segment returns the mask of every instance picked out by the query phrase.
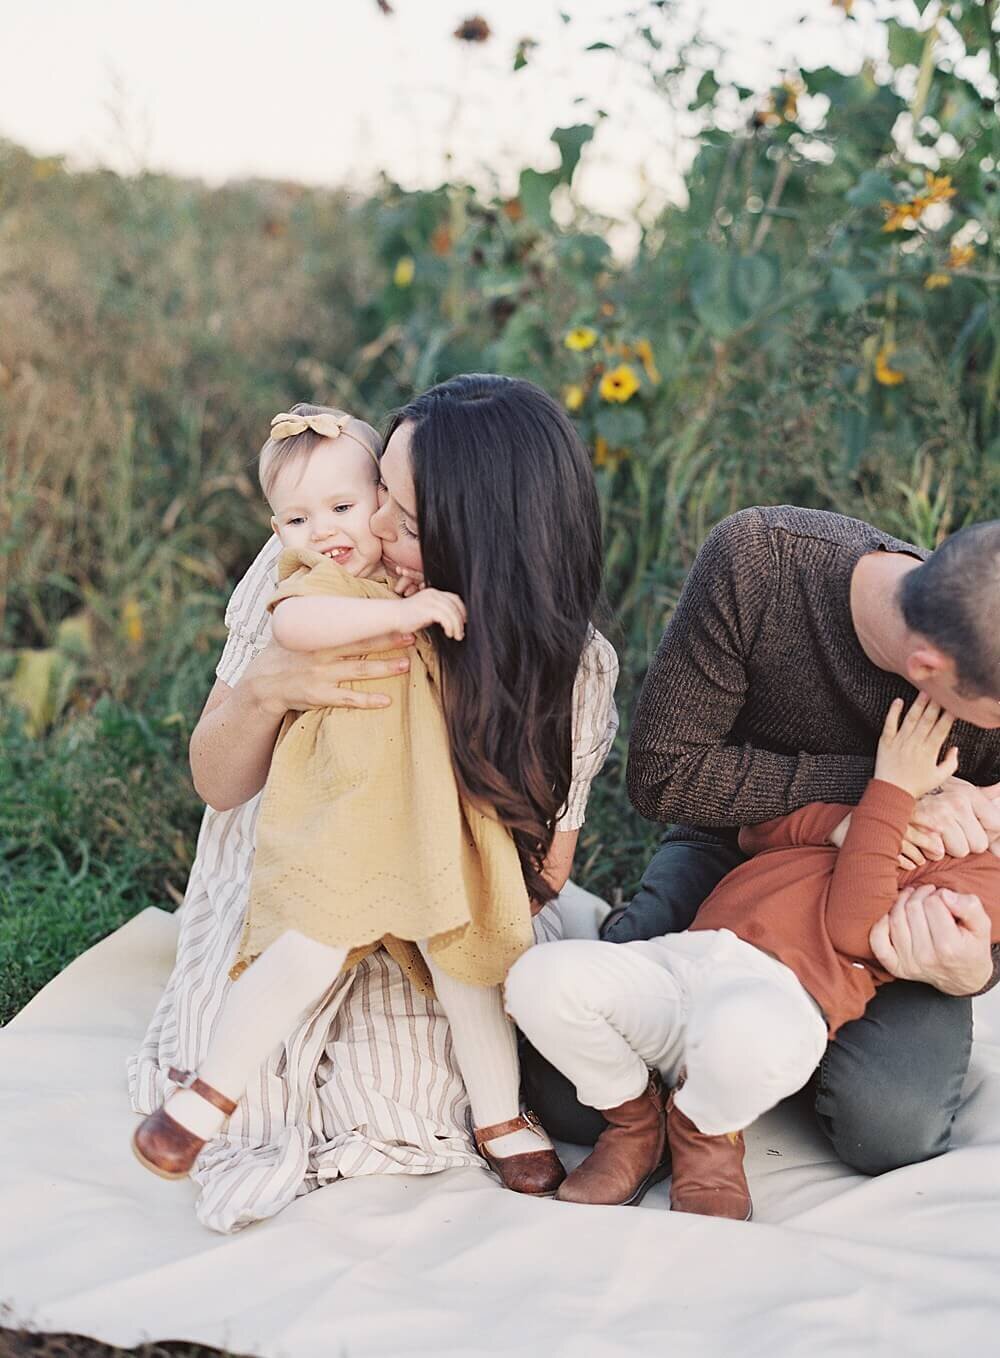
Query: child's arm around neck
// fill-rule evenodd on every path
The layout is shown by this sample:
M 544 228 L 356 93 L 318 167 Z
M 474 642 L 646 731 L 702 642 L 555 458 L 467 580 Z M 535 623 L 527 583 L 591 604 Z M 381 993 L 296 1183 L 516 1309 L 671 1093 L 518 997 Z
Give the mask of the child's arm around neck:
M 289 550 L 279 560 L 279 588 L 268 606 L 272 612 L 272 633 L 278 644 L 291 651 L 311 651 L 357 645 L 396 633 L 409 634 L 437 623 L 448 637 L 460 641 L 464 635 L 465 608 L 458 596 L 433 589 L 423 589 L 407 598 L 400 598 L 381 582 L 363 581 L 318 554 Z

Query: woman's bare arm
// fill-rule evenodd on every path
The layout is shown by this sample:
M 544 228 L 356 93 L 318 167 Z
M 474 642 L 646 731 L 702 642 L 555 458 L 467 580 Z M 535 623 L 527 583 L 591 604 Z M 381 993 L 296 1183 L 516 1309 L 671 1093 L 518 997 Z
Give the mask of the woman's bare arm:
M 578 828 L 570 831 L 556 831 L 542 870 L 542 875 L 558 894 L 569 879 L 579 833 Z M 544 906 L 538 902 L 532 901 L 532 914 L 537 914 Z
M 217 811 L 229 810 L 250 800 L 264 785 L 282 716 L 265 711 L 254 697 L 252 686 L 242 681 L 234 687 L 217 678 L 190 740 L 189 755 L 193 782 L 198 795 Z
M 272 642 L 248 666 L 234 687 L 217 678 L 190 740 L 189 754 L 193 781 L 199 796 L 217 811 L 229 810 L 255 797 L 265 783 L 277 734 L 285 713 L 323 707 L 377 708 L 389 705 L 392 699 L 386 694 L 343 688 L 345 682 L 397 677 L 409 667 L 407 658 L 384 660 L 371 657 L 371 652 L 404 648 L 412 642 L 397 633 L 365 643 L 369 658 L 346 657 L 337 651 L 291 652 Z

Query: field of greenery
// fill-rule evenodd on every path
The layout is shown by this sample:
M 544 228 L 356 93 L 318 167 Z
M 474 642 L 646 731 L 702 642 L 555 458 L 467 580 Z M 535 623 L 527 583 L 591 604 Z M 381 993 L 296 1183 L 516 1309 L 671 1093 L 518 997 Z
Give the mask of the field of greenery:
M 886 24 L 887 56 L 848 76 L 828 68 L 794 71 L 768 93 L 719 82 L 717 53 L 705 41 L 671 44 L 671 3 L 659 0 L 607 40 L 666 103 L 700 118 L 699 148 L 687 175 L 687 199 L 644 227 L 636 256 L 623 264 L 609 252 L 606 225 L 574 198 L 574 176 L 603 114 L 582 99 L 579 124 L 554 130 L 550 165 L 523 169 L 516 195 L 494 198 L 458 182 L 412 193 L 385 182 L 365 203 L 287 183 L 249 182 L 216 189 L 152 174 L 79 173 L 0 142 L 0 1023 L 73 957 L 142 908 L 180 901 L 202 811 L 188 779 L 185 751 L 224 637 L 223 602 L 268 532 L 252 466 L 271 415 L 298 399 L 344 406 L 375 422 L 416 391 L 457 371 L 488 370 L 529 377 L 563 399 L 592 450 L 605 522 L 610 631 L 622 657 L 622 736 L 594 795 L 576 876 L 608 897 L 631 891 L 660 832 L 628 809 L 623 782 L 629 715 L 645 667 L 701 539 L 718 519 L 746 504 L 791 502 L 855 514 L 927 547 L 970 520 L 1000 516 L 1000 70 L 996 0 L 902 0 Z M 487 20 L 466 23 L 455 41 L 491 41 Z M 511 59 L 511 91 L 534 50 L 525 43 Z M 853 23 L 853 0 L 836 0 L 843 24 Z

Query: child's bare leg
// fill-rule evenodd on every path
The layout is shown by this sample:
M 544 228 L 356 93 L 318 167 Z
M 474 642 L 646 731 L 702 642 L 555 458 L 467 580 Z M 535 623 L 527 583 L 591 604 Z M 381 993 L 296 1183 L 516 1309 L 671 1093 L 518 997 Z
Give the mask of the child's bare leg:
M 433 979 L 437 997 L 448 1018 L 457 1061 L 468 1093 L 475 1127 L 487 1127 L 518 1117 L 520 1110 L 520 1074 L 514 1026 L 505 1014 L 502 988 L 473 986 L 456 980 L 438 966 L 428 952 L 425 942 L 420 947 Z M 486 1147 L 493 1156 L 502 1157 L 534 1152 L 552 1146 L 547 1137 L 532 1130 L 519 1130 L 487 1142 Z
M 202 1081 L 237 1102 L 254 1072 L 278 1044 L 292 1032 L 298 1019 L 316 1005 L 338 976 L 347 955 L 347 949 L 329 947 L 294 931 L 288 931 L 266 950 L 231 987 L 207 1053 L 197 1070 Z M 226 1115 L 191 1090 L 177 1090 L 168 1101 L 169 1115 L 191 1132 L 206 1140 L 218 1133 Z

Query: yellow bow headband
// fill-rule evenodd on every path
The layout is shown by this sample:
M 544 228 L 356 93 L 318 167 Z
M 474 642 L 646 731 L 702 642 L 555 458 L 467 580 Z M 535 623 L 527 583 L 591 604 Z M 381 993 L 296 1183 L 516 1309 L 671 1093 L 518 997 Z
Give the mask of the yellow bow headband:
M 276 442 L 299 435 L 309 429 L 321 437 L 332 439 L 336 439 L 343 435 L 353 440 L 367 452 L 378 467 L 378 458 L 373 448 L 363 439 L 349 430 L 348 426 L 354 418 L 348 414 L 336 414 L 324 412 L 306 415 L 284 412 L 276 415 L 271 421 L 270 438 Z

